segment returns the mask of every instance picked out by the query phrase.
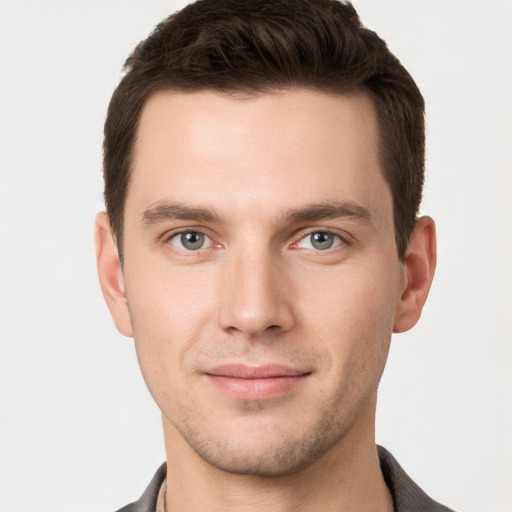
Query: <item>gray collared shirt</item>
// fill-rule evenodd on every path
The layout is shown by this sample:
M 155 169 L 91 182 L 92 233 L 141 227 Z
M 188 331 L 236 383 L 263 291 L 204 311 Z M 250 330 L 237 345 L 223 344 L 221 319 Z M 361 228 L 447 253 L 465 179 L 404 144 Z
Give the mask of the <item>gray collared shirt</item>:
M 378 451 L 381 469 L 386 483 L 389 489 L 393 499 L 394 507 L 395 512 L 454 512 L 453 510 L 432 500 L 405 472 L 394 458 L 385 448 L 378 446 Z M 166 473 L 166 464 L 164 463 L 158 470 L 146 490 L 138 501 L 122 508 L 117 512 L 157 512 L 157 505 L 158 499 L 161 489 L 165 483 Z

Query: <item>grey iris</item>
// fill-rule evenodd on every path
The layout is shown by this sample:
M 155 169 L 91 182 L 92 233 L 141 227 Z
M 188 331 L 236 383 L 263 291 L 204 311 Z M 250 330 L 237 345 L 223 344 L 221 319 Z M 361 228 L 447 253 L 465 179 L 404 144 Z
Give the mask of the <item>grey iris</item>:
M 321 250 L 329 249 L 333 245 L 334 241 L 334 236 L 332 233 L 324 232 L 316 232 L 311 235 L 311 242 L 312 246 L 316 249 Z
M 201 233 L 197 232 L 187 232 L 180 235 L 182 246 L 190 250 L 195 250 L 199 249 L 203 246 L 204 242 L 205 235 Z

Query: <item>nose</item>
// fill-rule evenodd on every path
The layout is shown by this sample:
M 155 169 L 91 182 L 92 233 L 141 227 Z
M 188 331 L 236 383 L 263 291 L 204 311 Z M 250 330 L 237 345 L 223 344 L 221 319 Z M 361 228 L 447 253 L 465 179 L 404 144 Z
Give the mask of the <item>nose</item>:
M 255 338 L 264 334 L 288 332 L 296 324 L 292 308 L 292 291 L 290 281 L 287 277 L 284 263 L 277 258 L 272 256 L 270 251 L 264 249 L 258 252 L 254 250 L 231 255 L 223 270 L 222 282 L 222 293 L 223 299 L 220 314 L 220 323 L 223 330 L 249 338 Z

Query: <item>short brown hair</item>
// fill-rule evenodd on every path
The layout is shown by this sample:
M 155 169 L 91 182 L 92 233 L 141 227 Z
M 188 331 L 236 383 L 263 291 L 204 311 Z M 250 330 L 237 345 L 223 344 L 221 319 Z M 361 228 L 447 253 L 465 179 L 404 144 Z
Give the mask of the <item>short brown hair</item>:
M 104 133 L 104 173 L 106 206 L 121 254 L 124 207 L 130 181 L 130 169 L 141 112 L 148 97 L 156 91 L 164 90 L 189 92 L 207 90 L 229 93 L 259 94 L 283 89 L 306 88 L 342 95 L 355 90 L 367 90 L 374 99 L 379 127 L 379 148 L 382 170 L 392 192 L 396 244 L 399 257 L 403 259 L 409 237 L 414 228 L 421 199 L 424 175 L 424 100 L 413 79 L 376 33 L 363 27 L 352 4 L 335 0 L 199 0 L 162 21 L 148 37 L 138 45 L 125 64 L 126 73 L 114 93 L 109 106 Z

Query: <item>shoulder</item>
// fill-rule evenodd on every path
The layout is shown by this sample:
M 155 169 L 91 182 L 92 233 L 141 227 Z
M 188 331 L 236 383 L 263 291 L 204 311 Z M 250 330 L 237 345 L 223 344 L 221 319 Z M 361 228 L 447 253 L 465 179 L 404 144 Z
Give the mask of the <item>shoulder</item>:
M 160 488 L 166 477 L 166 464 L 164 463 L 158 469 L 146 490 L 144 492 L 139 500 L 120 509 L 116 512 L 155 512 L 158 495 Z
M 392 455 L 384 447 L 377 446 L 382 473 L 387 485 L 392 495 L 395 508 L 395 512 L 454 512 L 453 510 L 435 501 L 431 498 L 410 478 Z

